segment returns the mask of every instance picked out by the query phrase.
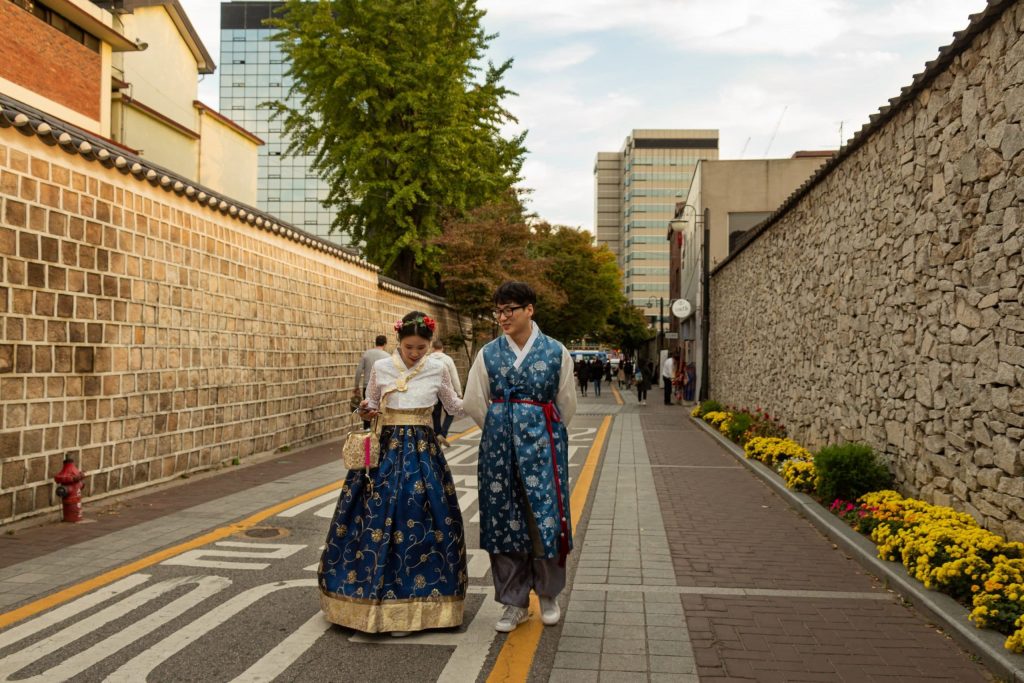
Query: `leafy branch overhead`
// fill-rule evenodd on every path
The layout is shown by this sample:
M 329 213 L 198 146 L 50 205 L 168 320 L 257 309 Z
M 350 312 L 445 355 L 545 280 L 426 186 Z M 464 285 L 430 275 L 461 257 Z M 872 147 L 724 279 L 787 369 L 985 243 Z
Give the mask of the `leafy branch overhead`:
M 338 211 L 332 230 L 349 235 L 353 243 L 364 245 L 365 256 L 388 273 L 410 284 L 431 285 L 436 280 L 443 216 L 457 216 L 502 196 L 521 178 L 525 133 L 507 139 L 500 133 L 503 126 L 515 120 L 502 102 L 513 93 L 501 83 L 512 62 L 481 68 L 491 36 L 481 27 L 484 14 L 473 0 L 349 0 L 288 0 L 272 24 L 290 65 L 291 91 L 303 104 L 300 109 L 279 101 L 270 105 L 291 141 L 289 152 L 312 155 L 314 169 L 329 185 L 327 204 Z

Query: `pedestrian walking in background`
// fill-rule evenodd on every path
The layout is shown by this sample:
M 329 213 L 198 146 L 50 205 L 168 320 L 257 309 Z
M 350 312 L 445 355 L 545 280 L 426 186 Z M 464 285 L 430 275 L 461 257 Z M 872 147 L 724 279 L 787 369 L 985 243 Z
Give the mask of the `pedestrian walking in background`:
M 494 627 L 501 632 L 510 632 L 527 619 L 531 588 L 539 597 L 542 624 L 556 625 L 562 616 L 557 600 L 566 583 L 566 557 L 572 548 L 572 528 L 569 511 L 568 442 L 567 426 L 576 412 L 577 400 L 573 385 L 572 358 L 563 345 L 542 333 L 533 320 L 536 293 L 527 283 L 506 282 L 494 293 L 495 317 L 505 334 L 487 344 L 476 357 L 467 380 L 465 408 L 481 430 L 478 466 L 481 547 L 489 552 L 496 599 L 505 609 Z
M 613 369 L 612 364 L 610 360 L 606 360 L 604 363 L 604 376 L 610 387 L 613 379 Z
M 379 360 L 390 357 L 388 353 L 385 349 L 387 342 L 387 337 L 384 335 L 378 335 L 375 339 L 375 347 L 364 352 L 357 367 L 355 378 L 355 387 L 353 391 L 353 398 L 361 402 L 366 396 L 366 383 L 368 380 L 374 364 Z M 369 428 L 369 421 L 363 420 L 363 429 Z
M 676 373 L 675 369 L 676 365 L 675 352 L 667 355 L 661 365 L 661 381 L 663 389 L 664 399 L 664 405 L 672 405 L 672 383 Z
M 683 396 L 684 386 L 686 382 L 686 375 L 685 366 L 681 363 L 677 353 L 675 367 L 675 374 L 672 381 L 673 393 L 673 401 L 680 404 L 683 402 Z
M 624 362 L 620 362 L 616 373 L 617 383 L 620 390 L 624 389 L 626 385 L 625 383 L 626 371 Z
M 588 363 L 589 367 L 589 377 L 593 385 L 595 397 L 601 397 L 601 385 L 604 372 L 602 363 L 599 359 L 595 358 Z
M 623 363 L 624 372 L 627 388 L 631 388 L 634 383 L 634 381 L 636 367 L 631 359 L 626 359 Z
M 575 364 L 577 379 L 583 398 L 587 396 L 588 386 L 590 375 L 589 363 L 584 359 L 582 359 Z
M 388 632 L 396 636 L 425 629 L 460 626 L 468 580 L 463 522 L 454 481 L 431 427 L 432 408 L 439 399 L 449 415 L 463 415 L 463 402 L 455 393 L 451 374 L 439 356 L 428 353 L 436 323 L 428 316 L 415 310 L 394 324 L 399 340 L 397 352 L 376 362 L 370 371 L 366 398 L 359 410 L 365 421 L 378 416 L 381 427 L 378 467 L 348 473 L 329 530 L 318 570 L 321 607 L 330 622 L 367 633 Z
M 439 442 L 444 449 L 450 446 L 448 439 L 449 430 L 454 418 L 451 414 L 444 410 L 442 402 L 439 400 L 434 406 L 432 419 L 434 432 Z M 432 341 L 432 352 L 445 364 L 457 395 L 462 397 L 462 387 L 454 360 L 444 352 L 444 344 L 439 338 Z
M 650 382 L 652 374 L 638 361 L 636 370 L 634 374 L 634 380 L 637 391 L 638 402 L 642 406 L 646 406 L 647 394 L 650 388 Z
M 695 363 L 692 361 L 686 364 L 686 377 L 687 381 L 684 387 L 684 400 L 688 402 L 693 402 L 696 388 L 696 372 Z

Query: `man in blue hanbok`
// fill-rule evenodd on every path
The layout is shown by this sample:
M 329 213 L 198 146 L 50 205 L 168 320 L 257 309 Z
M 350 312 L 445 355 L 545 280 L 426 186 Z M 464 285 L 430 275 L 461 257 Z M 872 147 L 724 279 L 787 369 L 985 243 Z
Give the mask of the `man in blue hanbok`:
M 562 616 L 556 599 L 565 586 L 565 560 L 572 547 L 569 493 L 567 425 L 577 410 L 572 358 L 561 343 L 543 334 L 532 319 L 537 296 L 527 283 L 505 282 L 494 294 L 494 316 L 505 334 L 487 344 L 478 355 L 469 373 L 464 402 L 465 410 L 482 429 L 478 469 L 481 546 L 489 553 L 497 600 L 506 607 L 495 628 L 508 633 L 527 620 L 530 590 L 539 596 L 542 623 L 556 625 Z

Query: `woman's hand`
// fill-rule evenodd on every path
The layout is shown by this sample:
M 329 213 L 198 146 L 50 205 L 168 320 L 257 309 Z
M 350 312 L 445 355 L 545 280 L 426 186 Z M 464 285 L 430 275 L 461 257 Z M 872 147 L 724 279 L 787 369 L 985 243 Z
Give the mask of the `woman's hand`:
M 361 418 L 368 421 L 373 419 L 378 415 L 378 411 L 369 408 L 368 401 L 364 399 L 360 404 L 357 411 Z

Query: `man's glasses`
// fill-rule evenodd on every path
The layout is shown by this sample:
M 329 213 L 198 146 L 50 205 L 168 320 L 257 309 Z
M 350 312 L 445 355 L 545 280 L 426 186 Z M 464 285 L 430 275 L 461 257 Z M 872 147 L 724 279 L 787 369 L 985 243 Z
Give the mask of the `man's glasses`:
M 492 315 L 495 320 L 500 320 L 508 317 L 512 317 L 516 310 L 523 309 L 527 307 L 526 305 L 520 305 L 516 306 L 505 306 L 492 309 Z

